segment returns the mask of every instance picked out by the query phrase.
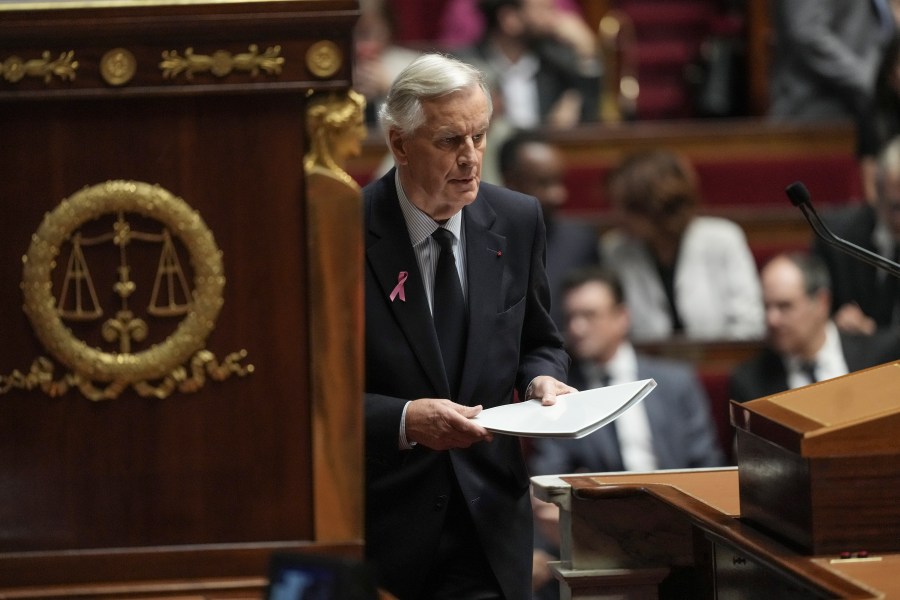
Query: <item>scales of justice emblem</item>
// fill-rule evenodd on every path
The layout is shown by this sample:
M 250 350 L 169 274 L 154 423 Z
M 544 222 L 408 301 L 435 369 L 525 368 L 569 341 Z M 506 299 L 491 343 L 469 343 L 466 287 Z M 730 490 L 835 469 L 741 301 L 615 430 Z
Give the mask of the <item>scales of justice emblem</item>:
M 130 386 L 139 396 L 165 398 L 177 391 L 188 393 L 201 389 L 208 378 L 218 381 L 253 373 L 253 365 L 244 365 L 245 350 L 230 353 L 221 361 L 204 346 L 223 305 L 224 275 L 221 251 L 200 215 L 179 198 L 159 186 L 142 182 L 115 180 L 84 188 L 65 200 L 45 216 L 23 258 L 23 308 L 44 348 L 70 371 L 57 378 L 53 361 L 43 355 L 34 360 L 29 370 L 0 377 L 0 394 L 15 388 L 40 391 L 58 397 L 74 387 L 91 400 L 114 399 Z M 57 263 L 66 267 L 56 274 Z

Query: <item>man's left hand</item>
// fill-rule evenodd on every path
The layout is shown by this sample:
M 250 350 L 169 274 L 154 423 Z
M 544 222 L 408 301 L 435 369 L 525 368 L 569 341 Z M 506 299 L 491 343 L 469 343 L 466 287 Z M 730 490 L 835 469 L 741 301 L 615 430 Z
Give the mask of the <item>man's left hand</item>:
M 526 392 L 526 400 L 533 399 L 539 399 L 543 405 L 547 406 L 555 404 L 557 396 L 579 391 L 574 388 L 550 376 L 538 376 L 530 384 Z

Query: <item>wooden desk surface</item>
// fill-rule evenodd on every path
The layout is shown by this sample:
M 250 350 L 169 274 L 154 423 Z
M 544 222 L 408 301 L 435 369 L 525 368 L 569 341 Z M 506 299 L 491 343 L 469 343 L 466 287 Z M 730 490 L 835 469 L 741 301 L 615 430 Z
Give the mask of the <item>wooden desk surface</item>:
M 900 552 L 868 557 L 864 560 L 854 557 L 841 559 L 839 555 L 819 556 L 805 555 L 783 544 L 741 521 L 738 493 L 738 468 L 721 469 L 608 474 L 564 475 L 557 477 L 537 477 L 533 479 L 537 497 L 549 500 L 558 499 L 561 486 L 569 485 L 571 497 L 580 501 L 619 500 L 630 497 L 653 497 L 682 514 L 701 529 L 710 540 L 730 546 L 770 569 L 792 579 L 805 582 L 837 598 L 900 598 L 900 579 L 895 575 L 900 567 Z M 847 549 L 854 553 L 863 549 Z
M 726 515 L 736 517 L 740 515 L 737 468 L 724 469 L 688 471 L 668 471 L 653 473 L 638 473 L 604 474 L 589 477 L 590 484 L 581 477 L 570 478 L 564 477 L 576 490 L 592 490 L 601 486 L 610 492 L 613 487 L 631 491 L 636 488 L 646 490 L 664 497 L 671 490 L 695 499 Z

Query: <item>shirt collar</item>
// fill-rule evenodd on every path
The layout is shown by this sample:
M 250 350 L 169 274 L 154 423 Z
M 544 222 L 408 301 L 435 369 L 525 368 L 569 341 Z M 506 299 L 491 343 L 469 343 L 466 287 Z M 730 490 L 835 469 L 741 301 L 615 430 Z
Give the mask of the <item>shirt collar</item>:
M 411 202 L 403 190 L 398 171 L 396 171 L 394 180 L 401 209 L 409 232 L 412 245 L 416 246 L 427 240 L 438 227 L 443 227 L 453 233 L 457 240 L 461 240 L 462 211 L 457 212 L 443 224 L 438 223 Z
M 817 373 L 820 379 L 826 378 L 823 374 L 847 369 L 844 364 L 843 352 L 840 341 L 840 337 L 836 326 L 833 321 L 829 320 L 825 327 L 825 339 L 823 345 L 817 352 L 814 358 Z M 790 371 L 799 371 L 801 364 L 807 361 L 795 355 L 791 355 L 786 358 L 787 366 Z
M 610 385 L 620 384 L 637 380 L 637 359 L 635 349 L 629 341 L 623 341 L 613 356 L 607 363 L 603 364 L 592 361 L 582 361 L 582 368 L 588 376 L 591 382 L 599 381 L 603 373 L 610 375 Z
M 512 76 L 528 79 L 535 77 L 540 68 L 540 61 L 534 53 L 530 52 L 526 52 L 514 63 L 495 47 L 490 45 L 487 52 L 488 59 L 494 66 L 497 72 L 501 78 Z

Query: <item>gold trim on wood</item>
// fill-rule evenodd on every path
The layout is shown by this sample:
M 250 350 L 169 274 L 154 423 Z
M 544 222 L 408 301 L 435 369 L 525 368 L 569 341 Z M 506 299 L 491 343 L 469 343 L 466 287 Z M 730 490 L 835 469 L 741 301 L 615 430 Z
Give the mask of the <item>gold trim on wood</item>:
M 334 42 L 327 40 L 322 40 L 311 45 L 306 54 L 306 61 L 307 67 L 312 74 L 321 78 L 326 78 L 335 74 L 341 66 L 343 61 L 341 50 Z
M 344 169 L 346 161 L 352 156 L 358 156 L 361 152 L 361 144 L 368 134 L 364 118 L 366 101 L 363 95 L 351 89 L 346 91 L 314 93 L 308 93 L 307 110 L 307 130 L 310 141 L 310 149 L 304 158 L 304 168 L 307 175 L 318 173 L 332 177 L 358 191 L 360 186 Z
M 253 366 L 239 364 L 247 356 L 244 350 L 227 355 L 221 362 L 204 346 L 223 304 L 224 275 L 221 252 L 200 215 L 179 198 L 160 187 L 139 181 L 110 181 L 82 189 L 45 215 L 23 260 L 22 288 L 25 312 L 45 349 L 72 371 L 55 380 L 53 363 L 45 357 L 36 358 L 26 374 L 17 370 L 8 376 L 0 376 L 0 395 L 12 389 L 38 389 L 51 396 L 59 396 L 74 387 L 91 400 L 115 399 L 130 385 L 140 396 L 165 398 L 177 390 L 185 393 L 198 391 L 209 377 L 215 380 L 252 373 Z M 136 241 L 159 249 L 159 262 L 146 315 L 159 318 L 182 317 L 170 336 L 142 351 L 133 351 L 132 346 L 145 340 L 151 325 L 133 311 L 131 296 L 144 282 L 133 279 L 129 247 Z M 97 246 L 96 252 L 114 252 L 118 262 L 116 281 L 112 286 L 116 309 L 112 317 L 102 321 L 103 311 L 96 288 L 83 247 Z M 118 352 L 102 350 L 79 338 L 64 321 L 97 322 L 104 342 L 118 345 Z M 193 275 L 191 286 L 184 275 L 172 237 L 180 241 L 189 256 Z M 58 262 L 68 265 L 55 295 L 53 272 Z M 134 215 L 159 223 L 159 233 L 155 226 L 138 228 Z M 98 220 L 115 216 L 110 227 Z M 68 250 L 68 260 L 58 261 L 61 251 Z M 94 225 L 90 236 L 81 229 L 88 224 Z
M 137 66 L 137 62 L 134 55 L 129 50 L 122 48 L 115 48 L 105 53 L 100 62 L 100 73 L 104 80 L 109 84 L 115 86 L 120 86 L 126 84 L 132 79 L 136 72 Z
M 162 53 L 163 60 L 158 64 L 165 78 L 174 78 L 183 73 L 188 80 L 193 79 L 193 74 L 209 72 L 217 77 L 225 77 L 235 70 L 246 72 L 255 77 L 262 71 L 269 75 L 280 75 L 285 59 L 280 56 L 281 45 L 269 47 L 260 55 L 257 44 L 251 44 L 248 48 L 248 52 L 235 55 L 223 50 L 218 50 L 211 55 L 195 54 L 192 46 L 186 49 L 182 58 L 176 50 L 167 51 Z
M 79 63 L 74 60 L 74 51 L 63 52 L 57 59 L 51 60 L 51 51 L 43 51 L 41 59 L 31 59 L 25 60 L 17 56 L 10 56 L 0 64 L 0 73 L 7 82 L 17 83 L 27 76 L 32 77 L 42 77 L 45 83 L 49 83 L 55 75 L 62 80 L 74 80 Z

